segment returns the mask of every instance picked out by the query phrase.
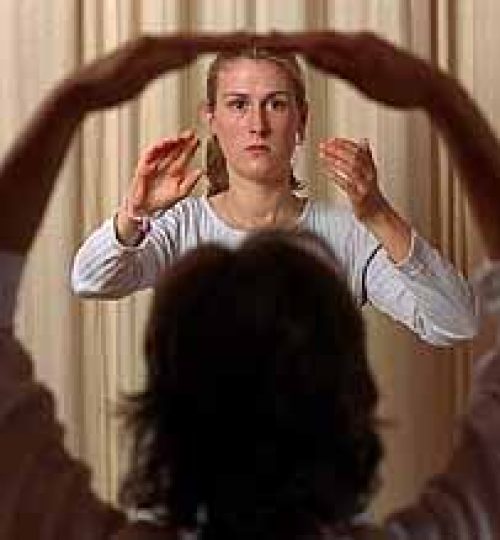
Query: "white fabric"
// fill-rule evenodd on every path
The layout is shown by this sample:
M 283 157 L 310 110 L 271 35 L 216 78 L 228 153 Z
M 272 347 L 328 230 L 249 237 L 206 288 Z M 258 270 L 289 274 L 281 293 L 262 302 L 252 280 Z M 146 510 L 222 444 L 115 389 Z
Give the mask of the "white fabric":
M 152 220 L 151 231 L 138 247 L 124 247 L 116 237 L 112 219 L 109 219 L 86 240 L 76 255 L 72 272 L 72 285 L 75 292 L 83 297 L 119 298 L 138 290 L 153 287 L 172 260 L 201 243 L 215 242 L 228 246 L 237 246 L 249 233 L 231 227 L 217 216 L 206 197 L 188 197 Z M 464 278 L 417 234 L 413 233 L 412 247 L 408 258 L 396 266 L 381 249 L 370 262 L 366 276 L 366 289 L 368 300 L 376 307 L 404 324 L 430 343 L 446 346 L 455 340 L 473 337 L 477 330 L 477 310 L 472 289 Z M 336 255 L 356 299 L 361 301 L 363 269 L 377 245 L 376 239 L 354 217 L 348 209 L 317 201 L 307 201 L 297 225 L 312 231 L 326 240 Z

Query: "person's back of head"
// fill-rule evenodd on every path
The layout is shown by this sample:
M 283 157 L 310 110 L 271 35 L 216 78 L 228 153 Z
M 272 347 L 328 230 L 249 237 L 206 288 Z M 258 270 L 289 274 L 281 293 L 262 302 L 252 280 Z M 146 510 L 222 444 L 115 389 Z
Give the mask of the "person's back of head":
M 148 327 L 146 349 L 148 373 L 144 392 L 132 399 L 128 417 L 135 437 L 132 467 L 121 492 L 125 504 L 168 512 L 163 515 L 176 528 L 201 528 L 202 538 L 315 538 L 323 526 L 343 524 L 364 507 L 375 485 L 375 472 L 382 453 L 374 418 L 377 394 L 366 359 L 363 320 L 325 245 L 304 234 L 267 233 L 254 236 L 235 251 L 216 246 L 201 246 L 175 263 L 157 292 Z

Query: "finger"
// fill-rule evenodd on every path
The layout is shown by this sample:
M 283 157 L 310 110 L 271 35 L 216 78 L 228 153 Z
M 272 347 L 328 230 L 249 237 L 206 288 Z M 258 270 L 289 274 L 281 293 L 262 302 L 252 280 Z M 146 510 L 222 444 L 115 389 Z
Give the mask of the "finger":
M 173 172 L 178 170 L 176 163 L 178 160 L 186 150 L 186 148 L 195 143 L 198 139 L 192 130 L 188 130 L 181 133 L 175 140 L 175 144 L 171 145 L 167 143 L 164 149 L 160 147 L 158 151 L 158 156 L 159 161 L 157 165 L 158 172 L 163 172 L 167 169 L 169 169 Z
M 324 162 L 327 166 L 330 171 L 334 174 L 339 174 L 347 180 L 351 182 L 356 182 L 362 179 L 362 172 L 355 167 L 353 167 L 352 163 L 346 162 L 340 159 L 325 158 Z
M 147 180 L 152 176 L 157 175 L 161 161 L 157 160 L 153 162 L 145 165 L 138 171 L 138 176 L 146 180 Z
M 359 154 L 356 148 L 337 146 L 339 145 L 331 145 L 326 147 L 320 146 L 319 154 L 322 159 L 327 159 L 333 162 L 342 162 L 349 166 L 353 167 L 360 161 Z
M 193 156 L 198 148 L 200 144 L 200 140 L 197 136 L 196 138 L 188 139 L 183 146 L 181 151 L 175 160 L 171 161 L 169 166 L 172 173 L 179 172 L 183 170 L 191 160 Z
M 375 176 L 373 162 L 364 154 L 364 150 L 359 147 L 357 152 L 348 151 L 336 149 L 334 152 L 328 153 L 320 150 L 319 155 L 323 162 L 333 170 L 339 170 L 345 174 L 348 174 L 356 183 L 371 181 Z
M 348 151 L 354 153 L 359 150 L 359 144 L 356 142 L 350 139 L 338 137 L 334 137 L 320 142 L 320 147 L 324 149 L 327 152 L 333 152 L 337 150 L 344 151 Z
M 329 170 L 331 171 L 327 171 L 327 175 L 329 179 L 333 181 L 348 197 L 352 191 L 352 186 L 350 180 L 345 176 L 339 173 Z
M 177 34 L 177 36 L 167 35 L 159 38 L 163 41 L 167 54 L 171 50 L 172 44 L 185 50 L 193 54 L 213 53 L 240 50 L 251 47 L 253 35 L 247 32 L 216 33 Z
M 146 150 L 142 155 L 139 161 L 139 166 L 148 165 L 159 160 L 164 158 L 181 143 L 185 136 L 184 133 L 176 137 L 168 137 L 164 138 L 150 146 Z
M 275 32 L 256 36 L 256 44 L 264 48 L 276 48 L 286 52 L 309 53 L 313 51 L 317 51 L 326 47 L 334 53 L 348 52 L 352 47 L 352 34 L 333 31 L 320 31 L 318 32 L 289 32 L 285 33 Z
M 182 193 L 186 195 L 190 193 L 196 184 L 200 179 L 204 173 L 203 169 L 197 168 L 187 173 L 184 179 L 180 184 L 180 188 Z
M 200 36 L 197 46 L 201 48 L 202 52 L 230 52 L 250 48 L 254 37 L 253 34 L 246 32 L 241 31 L 237 32 L 214 34 L 206 36 Z
M 357 54 L 359 39 L 359 35 L 355 33 L 330 32 L 322 32 L 293 35 L 289 37 L 288 46 L 296 52 L 300 53 L 311 66 L 330 75 L 334 75 L 350 82 L 355 82 L 359 75 L 357 69 Z
M 177 136 L 176 138 L 172 138 L 164 139 L 148 149 L 144 156 L 143 163 L 147 166 L 156 163 L 161 160 L 167 157 L 170 153 L 174 151 L 180 146 L 180 140 Z
M 319 147 L 320 155 L 324 155 L 328 157 L 337 157 L 353 164 L 360 164 L 364 167 L 369 168 L 374 168 L 374 163 L 367 139 L 363 139 L 364 142 L 357 143 L 348 139 L 335 138 L 320 142 Z

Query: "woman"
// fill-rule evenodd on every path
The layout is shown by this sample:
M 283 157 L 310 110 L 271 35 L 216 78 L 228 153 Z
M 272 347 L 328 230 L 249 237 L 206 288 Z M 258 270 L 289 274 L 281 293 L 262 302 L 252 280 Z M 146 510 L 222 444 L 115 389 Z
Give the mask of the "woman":
M 190 170 L 188 164 L 200 142 L 194 132 L 188 131 L 175 138 L 167 138 L 149 148 L 142 157 L 124 203 L 113 220 L 108 220 L 86 240 L 75 257 L 72 279 L 74 291 L 81 296 L 118 298 L 140 289 L 154 286 L 165 267 L 178 256 L 201 243 L 213 241 L 231 246 L 240 243 L 250 231 L 268 227 L 284 229 L 304 228 L 317 234 L 328 242 L 346 276 L 352 292 L 360 305 L 367 301 L 406 325 L 431 344 L 445 345 L 475 336 L 477 324 L 473 294 L 465 280 L 398 215 L 379 191 L 376 171 L 368 145 L 340 139 L 327 140 L 321 147 L 321 154 L 333 179 L 346 193 L 352 204 L 352 212 L 300 197 L 295 193 L 299 185 L 293 174 L 291 162 L 296 146 L 303 141 L 308 113 L 303 76 L 295 58 L 285 53 L 277 54 L 265 49 L 251 48 L 218 55 L 208 70 L 205 115 L 212 137 L 207 158 L 207 174 L 210 184 L 208 195 L 200 198 L 189 197 L 189 193 L 202 175 L 200 169 Z

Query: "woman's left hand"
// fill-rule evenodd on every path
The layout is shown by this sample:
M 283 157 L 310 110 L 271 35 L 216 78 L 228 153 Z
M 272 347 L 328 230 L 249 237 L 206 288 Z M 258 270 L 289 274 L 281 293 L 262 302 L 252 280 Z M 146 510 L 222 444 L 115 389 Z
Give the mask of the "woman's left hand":
M 386 208 L 388 204 L 379 189 L 376 169 L 368 142 L 365 138 L 359 143 L 344 138 L 331 138 L 320 142 L 319 149 L 319 155 L 325 165 L 327 175 L 340 187 L 350 200 L 355 215 L 361 221 L 368 221 Z

